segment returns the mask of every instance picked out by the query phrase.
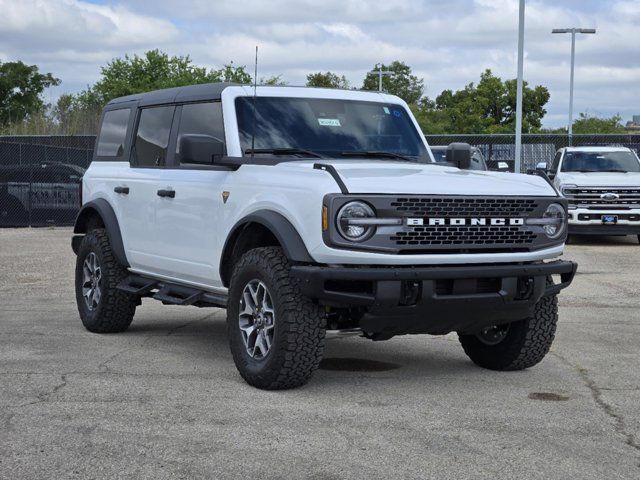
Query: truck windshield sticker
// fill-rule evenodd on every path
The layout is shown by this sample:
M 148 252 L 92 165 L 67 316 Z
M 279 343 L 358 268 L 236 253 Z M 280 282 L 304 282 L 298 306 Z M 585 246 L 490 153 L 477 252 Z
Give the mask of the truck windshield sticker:
M 340 120 L 338 119 L 322 118 L 318 118 L 318 122 L 320 126 L 340 127 L 341 125 Z
M 389 115 L 390 113 L 390 111 L 388 107 L 384 106 L 383 109 L 385 113 L 385 114 Z

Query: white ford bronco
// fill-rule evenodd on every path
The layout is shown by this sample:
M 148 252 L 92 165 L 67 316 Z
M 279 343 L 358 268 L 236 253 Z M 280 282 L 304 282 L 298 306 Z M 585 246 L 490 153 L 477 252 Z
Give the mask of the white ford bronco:
M 234 361 L 242 377 L 250 384 L 265 389 L 285 389 L 305 384 L 322 359 L 326 331 L 353 332 L 375 341 L 403 334 L 445 334 L 456 331 L 466 353 L 476 365 L 495 370 L 520 370 L 540 362 L 551 346 L 557 323 L 557 294 L 571 283 L 577 264 L 560 260 L 567 232 L 567 203 L 544 177 L 470 170 L 470 146 L 452 143 L 448 152 L 449 166 L 436 164 L 413 116 L 402 99 L 382 93 L 285 87 L 249 87 L 227 84 L 210 84 L 157 91 L 112 100 L 104 109 L 93 161 L 83 178 L 82 208 L 75 224 L 72 246 L 76 256 L 76 299 L 82 323 L 94 333 L 126 331 L 142 298 L 152 297 L 166 304 L 226 307 L 228 337 Z
M 558 150 L 548 172 L 557 187 L 568 200 L 569 234 L 594 235 L 637 235 L 640 242 L 640 159 L 631 149 L 623 147 L 594 147 L 569 147 Z

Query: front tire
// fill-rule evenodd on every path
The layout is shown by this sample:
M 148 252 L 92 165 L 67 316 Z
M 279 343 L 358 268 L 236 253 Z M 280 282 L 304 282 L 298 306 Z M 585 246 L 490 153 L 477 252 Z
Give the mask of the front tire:
M 466 354 L 477 365 L 490 370 L 507 371 L 522 370 L 538 364 L 546 355 L 549 351 L 554 338 L 558 319 L 557 296 L 542 297 L 536 305 L 532 317 L 505 325 L 487 329 L 476 335 L 467 335 L 459 334 L 459 339 Z
M 240 374 L 248 384 L 258 388 L 271 390 L 295 388 L 305 384 L 319 365 L 324 349 L 326 322 L 322 309 L 300 293 L 296 280 L 290 276 L 290 264 L 280 248 L 272 247 L 264 247 L 250 250 L 235 265 L 230 283 L 227 313 L 227 330 L 233 359 Z
M 85 235 L 79 247 L 76 264 L 75 283 L 77 307 L 83 324 L 87 330 L 96 333 L 115 333 L 125 331 L 132 322 L 137 304 L 137 298 L 116 288 L 119 283 L 128 275 L 127 269 L 117 261 L 110 245 L 107 233 L 104 229 L 95 229 Z

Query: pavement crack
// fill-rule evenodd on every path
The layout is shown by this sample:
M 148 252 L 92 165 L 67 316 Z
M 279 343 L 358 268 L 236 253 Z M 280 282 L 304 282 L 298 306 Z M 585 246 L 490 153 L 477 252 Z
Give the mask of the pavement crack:
M 177 326 L 169 330 L 166 335 L 168 336 L 172 335 L 177 331 L 190 325 L 204 320 L 211 316 L 212 314 L 210 313 L 200 318 L 195 319 L 185 323 Z
M 581 380 L 589 390 L 594 401 L 599 408 L 609 417 L 613 420 L 616 433 L 624 437 L 626 445 L 640 452 L 640 442 L 631 431 L 628 430 L 624 416 L 616 411 L 614 407 L 603 398 L 602 389 L 590 375 L 588 369 L 582 367 L 573 363 L 562 355 L 556 352 L 550 352 L 577 373 Z

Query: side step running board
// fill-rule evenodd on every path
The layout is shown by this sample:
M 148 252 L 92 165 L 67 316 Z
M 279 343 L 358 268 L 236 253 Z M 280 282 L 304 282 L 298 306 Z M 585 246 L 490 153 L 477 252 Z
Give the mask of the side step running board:
M 150 297 L 160 301 L 164 304 L 181 305 L 191 305 L 199 307 L 213 307 L 226 308 L 227 304 L 227 294 L 214 293 L 195 288 L 164 281 L 156 280 L 133 274 L 131 274 L 118 284 L 117 288 L 122 291 L 126 292 L 139 297 Z

